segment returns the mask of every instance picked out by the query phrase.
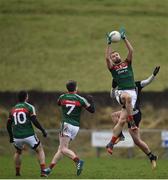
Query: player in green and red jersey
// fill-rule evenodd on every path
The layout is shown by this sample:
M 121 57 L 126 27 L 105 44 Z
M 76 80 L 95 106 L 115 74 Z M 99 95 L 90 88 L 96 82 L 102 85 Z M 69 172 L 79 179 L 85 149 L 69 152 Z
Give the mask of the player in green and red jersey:
M 44 137 L 48 136 L 47 135 L 47 134 L 43 127 L 41 126 L 36 117 L 36 114 L 34 106 L 28 103 L 28 93 L 25 91 L 20 91 L 18 94 L 18 100 L 19 102 L 11 109 L 7 123 L 7 130 L 10 138 L 10 142 L 11 144 L 12 142 L 16 149 L 16 151 L 14 155 L 15 166 L 16 172 L 16 176 L 20 176 L 21 160 L 21 154 L 25 144 L 29 145 L 30 147 L 36 151 L 40 165 L 41 169 L 41 177 L 46 177 L 46 175 L 43 171 L 45 168 L 45 156 L 44 151 L 42 145 L 36 135 L 33 128 L 32 123 L 41 131 Z
M 120 56 L 118 52 L 112 50 L 111 46 L 112 42 L 111 38 L 108 34 L 107 37 L 107 44 L 106 53 L 105 55 L 106 59 L 107 67 L 111 73 L 113 78 L 117 83 L 118 85 L 118 89 L 116 92 L 116 98 L 119 103 L 124 107 L 121 111 L 120 119 L 116 125 L 113 129 L 113 135 L 111 141 L 106 145 L 107 150 L 111 155 L 112 153 L 113 147 L 117 139 L 119 134 L 120 134 L 125 123 L 127 120 L 131 124 L 131 128 L 132 130 L 136 130 L 137 128 L 133 119 L 133 109 L 135 105 L 137 97 L 137 95 L 135 89 L 135 85 L 134 76 L 133 72 L 132 65 L 133 48 L 128 40 L 125 35 L 125 30 L 122 29 L 120 32 L 122 38 L 128 50 L 128 54 L 125 60 L 122 61 Z
M 128 125 L 129 132 L 134 142 L 148 157 L 151 162 L 153 170 L 156 166 L 157 156 L 152 153 L 149 147 L 141 138 L 140 134 L 140 130 L 139 126 L 141 121 L 141 113 L 140 102 L 142 91 L 142 89 L 151 83 L 155 78 L 159 71 L 160 67 L 161 66 L 156 66 L 152 74 L 147 79 L 139 81 L 135 81 L 136 86 L 137 98 L 136 104 L 134 108 L 134 113 L 133 115 L 135 123 L 138 128 L 136 131 L 133 131 L 130 127 L 129 122 Z M 117 124 L 117 121 L 118 123 L 121 112 L 122 111 L 112 112 L 112 120 L 114 124 Z M 113 79 L 112 84 L 112 88 L 110 95 L 113 98 L 115 98 L 115 91 L 118 87 L 117 88 L 117 84 Z M 122 132 L 121 132 L 116 142 L 115 143 L 119 142 L 120 140 L 124 140 L 125 138 Z
M 77 84 L 76 82 L 71 80 L 72 81 L 68 81 L 66 85 L 68 92 L 60 96 L 58 100 L 58 105 L 61 106 L 62 114 L 62 123 L 60 132 L 59 137 L 60 144 L 57 151 L 52 160 L 49 166 L 50 167 L 45 170 L 46 174 L 50 173 L 52 169 L 61 158 L 64 155 L 68 157 L 73 160 L 76 164 L 77 169 L 77 173 L 78 177 L 80 175 L 83 168 L 84 161 L 79 159 L 79 158 L 70 148 L 69 150 L 69 145 L 70 141 L 74 139 L 76 136 L 79 130 L 80 124 L 80 118 L 82 109 L 84 108 L 88 111 L 94 114 L 95 110 L 93 99 L 91 95 L 87 96 L 87 99 L 77 94 Z

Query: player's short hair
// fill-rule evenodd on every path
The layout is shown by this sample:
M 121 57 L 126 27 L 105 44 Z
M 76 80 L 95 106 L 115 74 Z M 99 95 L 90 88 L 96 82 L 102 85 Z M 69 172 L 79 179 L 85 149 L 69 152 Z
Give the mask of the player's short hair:
M 111 54 L 118 53 L 117 51 L 112 51 Z
M 18 101 L 20 102 L 24 102 L 26 99 L 28 95 L 27 91 L 25 91 L 23 90 L 19 92 L 17 98 L 18 96 Z
M 66 87 L 69 92 L 72 92 L 76 90 L 77 82 L 73 80 L 69 80 L 66 84 Z

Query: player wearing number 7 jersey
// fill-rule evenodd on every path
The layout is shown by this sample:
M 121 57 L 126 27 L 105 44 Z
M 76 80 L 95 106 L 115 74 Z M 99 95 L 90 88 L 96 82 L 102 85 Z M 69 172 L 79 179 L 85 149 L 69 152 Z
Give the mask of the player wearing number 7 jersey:
M 70 148 L 69 150 L 69 145 L 70 141 L 74 139 L 76 136 L 79 130 L 80 122 L 80 117 L 82 109 L 84 108 L 88 111 L 94 114 L 95 110 L 93 99 L 92 96 L 87 96 L 87 99 L 78 95 L 77 92 L 77 84 L 76 82 L 71 80 L 67 82 L 66 86 L 68 90 L 68 93 L 66 93 L 60 96 L 58 100 L 58 105 L 61 106 L 62 114 L 62 123 L 60 132 L 59 137 L 60 144 L 57 151 L 52 160 L 49 167 L 45 171 L 47 175 L 51 172 L 52 169 L 63 155 L 67 156 L 75 162 L 77 170 L 77 173 L 78 177 L 81 173 L 83 168 L 84 161 L 79 159 L 79 158 Z
M 47 135 L 46 131 L 43 128 L 38 121 L 37 122 L 35 108 L 31 104 L 27 103 L 28 99 L 28 93 L 25 91 L 20 91 L 18 94 L 18 100 L 19 102 L 11 109 L 7 123 L 7 129 L 10 139 L 10 143 L 13 143 L 16 149 L 16 151 L 14 155 L 15 166 L 16 172 L 16 176 L 20 176 L 21 159 L 21 154 L 25 144 L 29 145 L 30 147 L 36 151 L 40 165 L 41 169 L 41 177 L 46 177 L 46 175 L 43 171 L 45 168 L 45 156 L 44 151 L 42 145 L 39 140 L 35 134 L 32 124 L 33 123 L 42 133 L 45 138 Z

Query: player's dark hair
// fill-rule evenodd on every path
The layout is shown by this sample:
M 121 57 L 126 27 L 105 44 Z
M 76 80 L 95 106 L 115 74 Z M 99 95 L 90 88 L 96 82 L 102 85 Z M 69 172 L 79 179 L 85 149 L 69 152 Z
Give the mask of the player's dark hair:
M 116 51 L 112 51 L 111 54 L 115 53 L 115 52 L 119 53 Z
M 66 87 L 69 92 L 72 92 L 76 90 L 77 82 L 73 80 L 69 80 L 66 84 Z
M 25 91 L 21 91 L 19 92 L 17 98 L 18 96 L 18 101 L 20 102 L 24 102 L 26 99 L 28 95 L 29 94 Z

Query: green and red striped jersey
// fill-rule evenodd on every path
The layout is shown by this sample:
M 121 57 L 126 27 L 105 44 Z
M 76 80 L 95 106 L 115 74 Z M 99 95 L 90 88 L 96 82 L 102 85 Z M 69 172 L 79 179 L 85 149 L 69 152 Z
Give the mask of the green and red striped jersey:
M 113 65 L 111 69 L 109 69 L 115 82 L 117 82 L 118 86 L 118 89 L 121 90 L 134 89 L 136 87 L 135 84 L 133 70 L 131 64 L 132 63 L 130 63 L 125 60 L 125 61 L 117 65 Z
M 25 138 L 34 135 L 34 131 L 30 118 L 31 116 L 36 115 L 35 108 L 30 104 L 26 102 L 22 102 L 24 103 L 19 103 L 14 106 L 11 110 L 9 116 L 9 121 L 12 121 L 12 125 L 13 137 L 16 138 Z
M 83 97 L 75 93 L 64 93 L 66 94 L 62 94 L 58 99 L 58 105 L 62 106 L 61 107 L 62 113 L 62 122 L 66 122 L 75 126 L 80 126 L 80 120 L 81 112 L 83 107 L 86 108 L 90 106 L 90 103 Z

